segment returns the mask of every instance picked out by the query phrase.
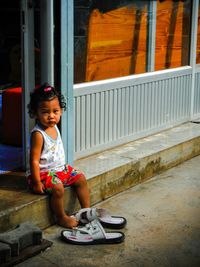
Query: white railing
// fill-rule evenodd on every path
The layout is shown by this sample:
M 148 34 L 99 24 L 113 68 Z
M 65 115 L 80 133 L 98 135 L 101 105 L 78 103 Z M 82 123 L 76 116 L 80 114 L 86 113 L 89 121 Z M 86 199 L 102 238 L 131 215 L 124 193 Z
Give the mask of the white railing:
M 194 106 L 193 117 L 198 117 L 199 119 L 200 115 L 200 68 L 198 67 L 196 71 L 195 78 L 195 82 L 194 97 Z
M 74 99 L 75 121 L 74 125 L 75 137 L 75 141 L 74 145 L 75 149 L 75 159 L 76 159 L 134 140 L 171 127 L 190 120 L 191 92 L 192 67 L 179 68 L 142 74 L 90 83 L 79 84 L 74 86 Z M 195 102 L 195 112 L 199 114 L 200 110 L 199 103 Z M 199 90 L 195 94 L 197 102 L 200 95 Z

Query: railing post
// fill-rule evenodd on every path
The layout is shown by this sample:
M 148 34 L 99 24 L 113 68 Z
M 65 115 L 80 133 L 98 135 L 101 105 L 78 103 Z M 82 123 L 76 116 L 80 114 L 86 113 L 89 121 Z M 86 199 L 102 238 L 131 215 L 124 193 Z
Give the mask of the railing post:
M 190 64 L 192 68 L 192 75 L 191 94 L 191 98 L 190 115 L 190 119 L 193 119 L 194 109 L 194 100 L 195 82 L 196 64 L 196 51 L 197 41 L 198 23 L 198 18 L 199 4 L 199 0 L 194 0 L 193 3 L 192 14 L 191 37 L 190 56 Z
M 147 72 L 151 72 L 155 70 L 155 52 L 156 34 L 156 17 L 157 5 L 157 1 L 149 1 L 148 10 L 148 26 L 147 51 Z
M 40 17 L 41 37 L 41 83 L 47 82 L 51 85 L 54 86 L 54 27 L 53 4 L 53 0 L 41 0 L 40 3 Z
M 30 5 L 29 0 L 21 0 L 21 40 L 22 46 L 21 44 L 22 64 L 22 86 L 23 90 L 22 97 L 22 124 L 23 134 L 22 138 L 23 142 L 22 148 L 23 146 L 23 169 L 27 170 L 29 165 L 29 151 L 28 153 L 29 145 L 29 138 L 31 125 L 31 121 L 27 112 L 27 105 L 29 102 L 29 96 L 30 90 L 34 88 L 35 84 L 35 76 L 34 53 L 34 7 Z
M 63 113 L 62 118 L 61 132 L 64 146 L 66 155 L 66 159 L 69 164 L 73 165 L 74 141 L 74 117 L 73 100 L 74 102 L 73 95 L 73 22 L 74 24 L 73 15 L 73 1 L 69 0 L 61 0 L 61 92 L 67 100 L 67 111 Z

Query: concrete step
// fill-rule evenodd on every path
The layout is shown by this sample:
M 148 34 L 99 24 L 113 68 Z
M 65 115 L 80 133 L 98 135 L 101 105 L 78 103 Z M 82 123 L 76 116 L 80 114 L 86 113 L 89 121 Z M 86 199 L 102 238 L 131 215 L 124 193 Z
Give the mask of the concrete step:
M 91 196 L 91 204 L 93 205 L 146 180 L 151 178 L 156 174 L 175 166 L 187 160 L 200 154 L 200 124 L 192 123 L 187 123 L 181 125 L 148 137 L 140 139 L 86 158 L 75 161 L 75 167 L 83 171 L 87 177 Z M 21 223 L 26 222 L 32 223 L 42 229 L 54 224 L 55 221 L 49 206 L 49 196 L 44 196 L 31 194 L 27 189 L 25 173 L 9 173 L 0 176 L 0 194 L 1 198 L 0 205 L 0 233 L 9 230 Z M 80 208 L 72 190 L 68 187 L 65 191 L 65 204 L 66 210 L 69 214 Z

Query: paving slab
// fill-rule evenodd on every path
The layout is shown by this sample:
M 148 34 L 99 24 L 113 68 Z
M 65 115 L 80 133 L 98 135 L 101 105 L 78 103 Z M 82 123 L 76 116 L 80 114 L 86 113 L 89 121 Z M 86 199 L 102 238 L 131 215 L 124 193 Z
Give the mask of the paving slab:
M 18 256 L 22 250 L 29 246 L 33 245 L 37 245 L 41 244 L 42 238 L 42 230 L 37 227 L 29 223 L 25 222 L 17 226 L 13 229 L 9 231 L 2 233 L 0 233 L 0 243 L 4 243 L 9 245 L 11 249 L 11 256 Z
M 0 234 L 0 266 L 5 267 L 13 266 L 18 263 L 23 261 L 30 257 L 34 256 L 52 245 L 52 242 L 42 238 L 42 230 L 37 227 L 27 222 L 24 222 L 17 226 L 13 229 L 9 231 Z
M 11 260 L 11 249 L 9 245 L 4 243 L 1 243 L 0 241 L 0 266 L 1 264 L 2 263 L 7 262 Z
M 4 258 L 1 262 L 0 260 L 0 266 L 3 267 L 11 267 L 15 266 L 20 263 L 23 262 L 29 258 L 34 256 L 49 248 L 53 244 L 51 241 L 44 239 L 42 239 L 40 244 L 30 245 L 32 246 L 27 247 L 21 251 L 19 255 L 11 257 L 5 261 L 5 259 Z M 4 255 L 5 257 L 5 254 Z

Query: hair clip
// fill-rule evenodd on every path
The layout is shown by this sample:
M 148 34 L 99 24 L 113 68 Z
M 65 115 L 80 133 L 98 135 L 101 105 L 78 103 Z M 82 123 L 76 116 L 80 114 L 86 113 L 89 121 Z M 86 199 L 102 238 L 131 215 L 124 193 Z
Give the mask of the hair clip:
M 43 91 L 47 92 L 52 90 L 52 88 L 50 87 L 48 87 L 43 89 L 45 90 Z

